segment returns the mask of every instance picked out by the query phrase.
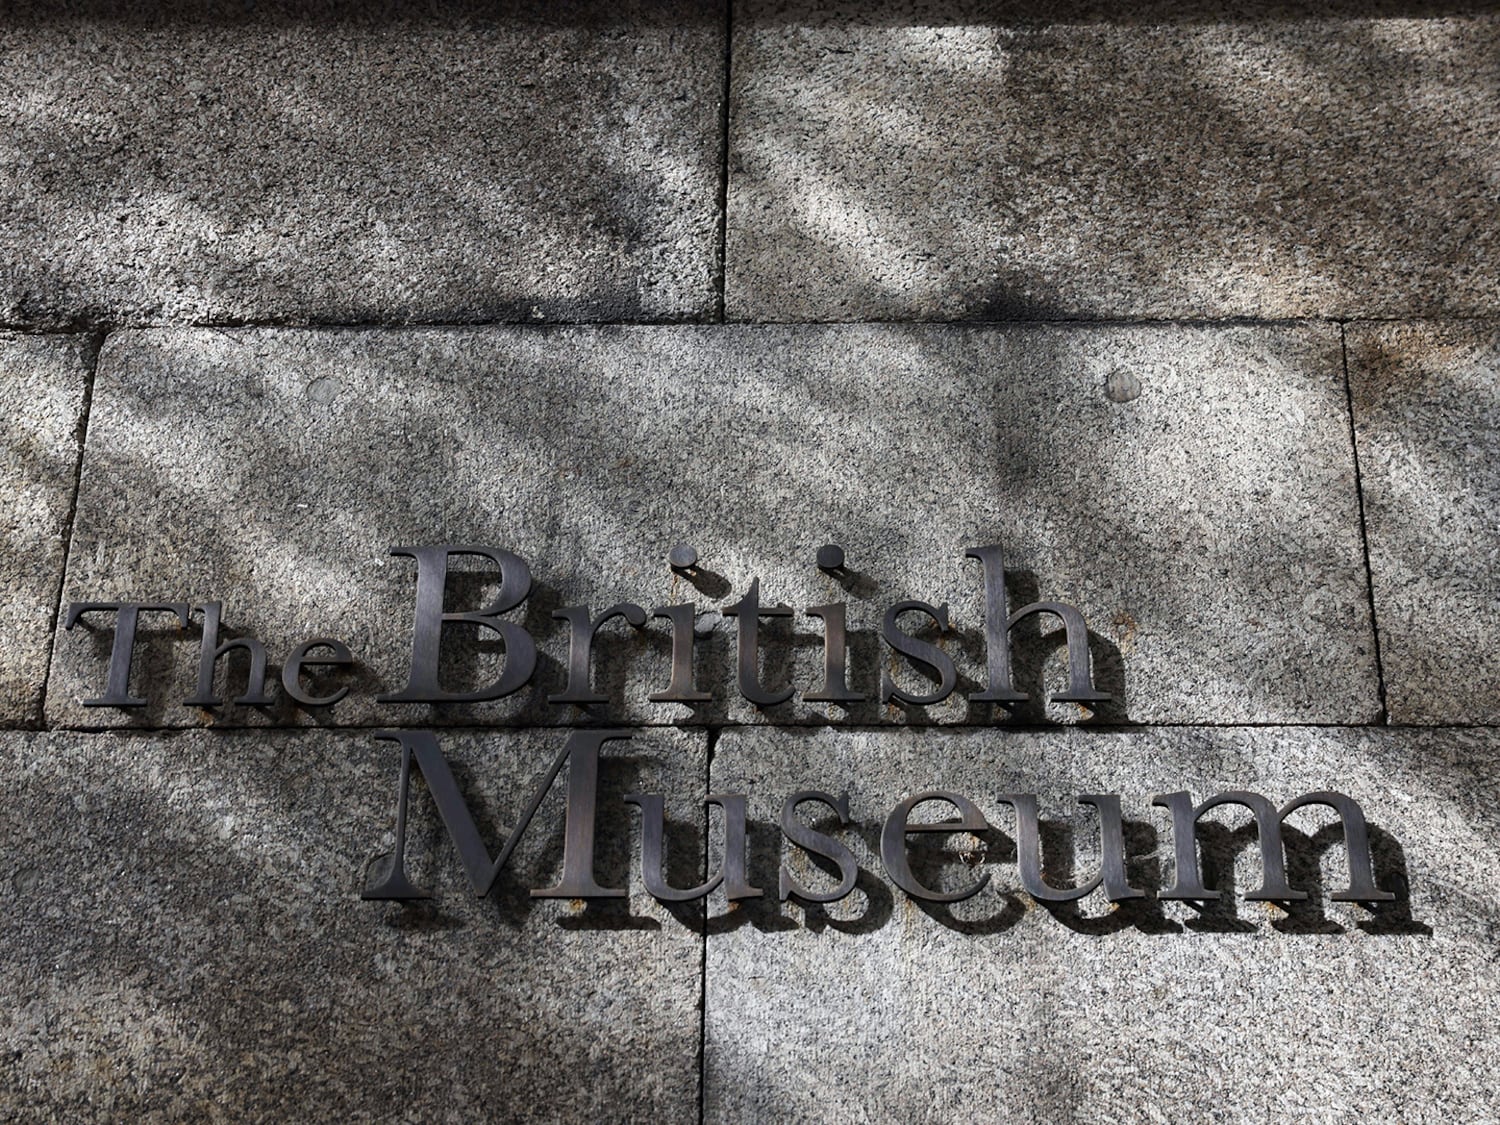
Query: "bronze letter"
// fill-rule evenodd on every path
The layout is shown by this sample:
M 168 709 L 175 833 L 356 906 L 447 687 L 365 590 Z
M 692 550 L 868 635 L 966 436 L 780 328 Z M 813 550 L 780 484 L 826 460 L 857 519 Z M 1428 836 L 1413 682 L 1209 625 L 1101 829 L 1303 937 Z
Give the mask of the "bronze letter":
M 395 836 L 396 840 L 390 870 L 383 879 L 360 896 L 366 899 L 417 899 L 431 896 L 411 883 L 404 868 L 409 779 L 413 759 L 422 772 L 449 835 L 458 850 L 471 886 L 479 898 L 487 895 L 563 765 L 570 758 L 562 877 L 555 887 L 531 890 L 532 897 L 565 898 L 625 898 L 627 890 L 599 887 L 593 869 L 599 750 L 604 742 L 631 738 L 628 732 L 613 730 L 584 730 L 570 735 L 530 800 L 520 820 L 504 842 L 498 857 L 492 861 L 435 735 L 428 731 L 378 731 L 373 737 L 402 744 Z
M 762 607 L 760 603 L 759 578 L 754 578 L 745 596 L 738 602 L 723 609 L 723 615 L 738 617 L 738 685 L 744 698 L 762 708 L 785 702 L 794 694 L 793 688 L 789 687 L 774 693 L 761 685 L 759 678 L 759 645 L 758 641 L 759 619 L 763 617 L 790 617 L 793 611 L 786 605 Z
M 90 602 L 86 603 L 70 603 L 65 619 L 64 630 L 71 630 L 84 614 L 99 611 L 112 611 L 116 613 L 116 624 L 107 674 L 106 692 L 102 697 L 82 700 L 84 706 L 141 707 L 147 704 L 146 699 L 129 696 L 129 680 L 134 651 L 139 614 L 143 612 L 169 612 L 175 614 L 182 629 L 189 625 L 189 606 L 185 603 L 162 603 L 154 604 L 119 602 L 112 603 Z
M 986 642 L 989 685 L 988 690 L 970 697 L 974 700 L 1012 704 L 1028 700 L 1028 694 L 1013 688 L 1009 631 L 1028 616 L 1045 613 L 1055 616 L 1062 622 L 1065 631 L 1069 680 L 1068 690 L 1053 695 L 1053 702 L 1093 703 L 1111 700 L 1111 695 L 1096 690 L 1092 682 L 1087 625 L 1080 612 L 1073 606 L 1051 601 L 1033 603 L 1007 616 L 1004 567 L 1000 546 L 967 549 L 966 557 L 978 559 L 983 567 L 986 611 Z
M 887 610 L 882 623 L 882 637 L 892 648 L 919 663 L 928 665 L 938 672 L 940 679 L 939 687 L 929 695 L 914 695 L 899 688 L 886 670 L 882 672 L 882 703 L 894 699 L 912 705 L 928 705 L 940 702 L 953 692 L 957 679 L 956 669 L 953 660 L 937 646 L 918 640 L 900 631 L 897 624 L 898 617 L 904 612 L 919 611 L 933 618 L 944 631 L 948 629 L 948 607 L 946 603 L 936 608 L 921 601 L 910 600 L 897 603 Z
M 844 844 L 803 824 L 795 815 L 796 808 L 801 802 L 815 801 L 833 808 L 842 827 L 850 823 L 848 795 L 844 794 L 836 798 L 823 791 L 800 791 L 789 797 L 784 804 L 780 819 L 781 830 L 791 842 L 809 853 L 831 860 L 838 865 L 841 881 L 833 891 L 824 893 L 813 892 L 798 882 L 784 863 L 779 870 L 779 897 L 784 903 L 792 894 L 808 902 L 829 903 L 837 901 L 848 895 L 856 884 L 858 869 L 854 856 Z
M 533 640 L 523 627 L 497 618 L 522 603 L 530 592 L 531 574 L 525 562 L 516 555 L 485 546 L 438 546 L 415 548 L 394 547 L 390 553 L 418 560 L 417 593 L 410 678 L 407 688 L 398 693 L 377 696 L 379 702 L 406 703 L 476 702 L 500 698 L 521 688 L 530 680 L 537 659 Z M 442 625 L 460 621 L 500 633 L 505 646 L 505 669 L 500 678 L 486 688 L 468 692 L 447 692 L 439 685 L 438 678 Z M 484 610 L 449 613 L 442 611 L 449 556 L 481 556 L 493 562 L 501 572 L 501 588 L 494 602 Z
M 979 881 L 966 888 L 952 892 L 935 892 L 919 883 L 911 871 L 904 838 L 908 833 L 965 831 L 975 833 L 987 831 L 989 826 L 976 806 L 962 795 L 941 791 L 929 791 L 917 794 L 902 801 L 893 810 L 883 826 L 880 845 L 882 861 L 893 882 L 908 894 L 920 900 L 936 902 L 956 902 L 972 897 L 988 884 L 990 876 L 986 872 Z M 960 819 L 931 824 L 908 824 L 909 815 L 918 804 L 938 799 L 954 805 L 960 812 Z

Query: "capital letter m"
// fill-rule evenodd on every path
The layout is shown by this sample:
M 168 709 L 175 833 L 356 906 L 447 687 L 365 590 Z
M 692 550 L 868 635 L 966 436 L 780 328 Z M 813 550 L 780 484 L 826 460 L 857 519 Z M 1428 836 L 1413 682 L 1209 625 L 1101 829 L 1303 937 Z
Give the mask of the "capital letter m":
M 487 896 L 565 762 L 571 759 L 566 803 L 563 872 L 556 886 L 529 892 L 534 897 L 565 898 L 617 898 L 626 896 L 626 890 L 599 887 L 594 877 L 594 841 L 599 749 L 606 741 L 630 739 L 629 732 L 592 730 L 572 732 L 533 794 L 521 818 L 506 839 L 497 858 L 492 859 L 436 737 L 431 731 L 377 731 L 375 739 L 401 743 L 401 754 L 394 848 L 388 872 L 361 894 L 363 899 L 402 900 L 429 898 L 430 893 L 415 886 L 407 876 L 404 863 L 411 768 L 414 762 L 423 775 L 446 830 L 456 847 L 471 886 L 478 897 Z

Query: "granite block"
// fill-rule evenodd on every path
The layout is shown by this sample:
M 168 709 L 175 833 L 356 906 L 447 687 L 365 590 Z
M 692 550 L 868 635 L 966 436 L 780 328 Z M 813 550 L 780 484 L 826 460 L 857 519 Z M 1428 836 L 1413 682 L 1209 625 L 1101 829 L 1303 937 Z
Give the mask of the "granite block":
M 64 562 L 64 549 L 77 478 L 86 383 L 95 343 L 86 337 L 62 335 L 30 336 L 0 334 L 0 387 L 8 403 L 0 422 L 0 494 L 5 497 L 3 526 L 0 533 L 0 683 L 0 727 L 36 724 L 40 718 L 56 606 Z
M 10 905 L 3 922 L 0 1100 L 13 1120 L 378 1120 L 682 1120 L 697 1115 L 701 931 L 681 906 L 670 913 L 640 892 L 637 830 L 619 793 L 637 786 L 691 799 L 703 789 L 705 754 L 701 737 L 656 731 L 603 750 L 597 862 L 601 883 L 633 889 L 610 906 L 527 897 L 529 888 L 551 885 L 561 867 L 561 783 L 554 787 L 487 898 L 475 897 L 421 783 L 412 782 L 407 866 L 435 897 L 411 904 L 360 900 L 374 857 L 392 848 L 399 749 L 361 733 L 10 734 L 0 740 L 0 794 L 14 814 L 0 820 Z M 562 739 L 562 731 L 443 735 L 442 743 L 492 854 L 516 821 Z
M 1500 721 L 1500 703 L 1493 688 L 1500 676 L 1500 660 L 1492 646 L 1500 630 L 1500 528 L 1495 515 L 1500 502 L 1500 324 L 1446 323 L 1353 324 L 1348 327 L 1349 366 L 1385 693 L 1393 723 L 1492 723 Z
M 716 6 L 691 3 L 529 4 L 189 3 L 167 7 L 104 0 L 89 4 L 23 4 L 9 8 L 0 39 L 0 324 L 538 320 L 697 319 L 716 307 L 724 18 Z
M 727 315 L 741 320 L 1261 318 L 1483 314 L 1500 308 L 1500 158 L 1492 141 L 1500 125 L 1500 18 L 1486 5 L 1286 5 L 916 2 L 840 3 L 741 0 L 734 17 L 726 292 Z
M 1128 732 L 731 730 L 718 741 L 711 772 L 716 791 L 749 793 L 750 877 L 769 891 L 764 899 L 710 906 L 706 986 L 705 1121 L 1198 1120 L 1483 1119 L 1490 1115 L 1500 1039 L 1493 1016 L 1500 871 L 1500 740 L 1493 731 L 1178 728 Z M 1246 810 L 1208 812 L 1198 832 L 1204 868 L 1225 897 L 1199 906 L 1159 898 L 1172 873 L 1171 823 L 1152 795 L 1186 789 L 1196 802 L 1231 788 L 1255 791 L 1280 804 L 1308 792 L 1335 788 L 1358 801 L 1369 821 L 1377 882 L 1396 898 L 1375 910 L 1329 899 L 1348 875 L 1337 819 L 1326 809 L 1293 812 L 1284 829 L 1289 880 L 1311 897 L 1287 907 L 1244 899 L 1262 874 Z M 1121 793 L 1130 881 L 1148 897 L 1111 906 L 1098 890 L 1076 903 L 1043 908 L 1020 889 L 1013 815 L 997 798 L 1011 792 L 1040 796 L 1048 884 L 1071 888 L 1098 871 L 1097 819 L 1075 803 L 1078 794 Z M 984 833 L 908 836 L 907 849 L 929 885 L 956 888 L 990 876 L 977 896 L 952 905 L 920 904 L 892 884 L 877 852 L 881 824 L 899 800 L 927 789 L 949 789 L 974 801 L 992 827 Z M 828 906 L 775 902 L 777 867 L 784 860 L 817 891 L 835 884 L 777 832 L 782 801 L 803 788 L 847 793 L 853 825 L 839 829 L 831 809 L 804 804 L 799 819 L 849 846 L 862 868 L 852 895 Z M 936 822 L 953 809 L 926 804 L 917 817 Z
M 1089 625 L 1095 682 L 1114 698 L 1092 714 L 1102 722 L 1364 722 L 1379 707 L 1339 340 L 1336 328 L 830 326 L 421 329 L 414 330 L 158 330 L 114 334 L 101 357 L 64 601 L 223 602 L 224 627 L 265 641 L 273 668 L 304 638 L 333 635 L 351 646 L 359 668 L 334 677 L 352 692 L 333 708 L 183 706 L 196 690 L 200 613 L 184 631 L 169 614 L 144 618 L 134 683 L 149 705 L 133 710 L 81 706 L 102 693 L 113 631 L 107 614 L 57 636 L 47 713 L 54 725 L 627 723 L 992 723 L 1008 714 L 974 699 L 987 681 L 981 570 L 966 548 L 1002 545 L 1011 610 L 1040 599 L 1076 604 Z M 417 568 L 391 546 L 493 544 L 530 562 L 533 594 L 509 619 L 529 629 L 542 654 L 530 686 L 498 702 L 439 706 L 376 703 L 407 684 Z M 714 697 L 694 705 L 647 700 L 667 687 L 672 641 L 666 619 L 606 625 L 596 643 L 594 685 L 607 704 L 549 704 L 564 688 L 569 629 L 555 612 L 579 604 L 596 613 L 625 600 L 644 608 L 694 605 L 696 686 Z M 881 704 L 883 675 L 915 695 L 933 685 L 879 638 L 885 610 L 905 598 L 950 605 L 949 630 L 927 635 L 954 659 L 959 691 L 934 706 Z M 1015 722 L 1078 721 L 1090 715 L 1076 704 L 1046 704 L 1067 682 L 1061 630 L 1034 617 L 1014 631 L 1016 685 L 1030 693 Z M 764 620 L 758 674 L 765 688 L 798 696 L 762 710 L 739 697 L 734 608 L 757 578 L 763 605 L 786 603 L 796 617 Z M 864 698 L 845 707 L 802 699 L 823 680 L 822 627 L 807 608 L 847 603 L 850 687 Z M 454 630 L 444 687 L 474 690 L 500 675 L 500 645 Z M 480 608 L 494 596 L 493 566 L 453 576 L 448 609 Z M 238 697 L 246 672 L 228 656 L 218 666 L 219 695 Z M 667 555 L 680 542 L 698 549 L 696 574 L 673 573 Z M 815 553 L 829 543 L 846 548 L 844 572 L 820 572 Z

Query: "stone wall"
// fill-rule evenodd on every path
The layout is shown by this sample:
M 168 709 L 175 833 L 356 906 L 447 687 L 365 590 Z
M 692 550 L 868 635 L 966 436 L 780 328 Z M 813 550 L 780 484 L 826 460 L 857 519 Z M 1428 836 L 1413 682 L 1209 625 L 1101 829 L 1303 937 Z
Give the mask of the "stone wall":
M 1500 929 L 1500 521 L 1500 10 L 1486 3 L 764 3 L 148 5 L 92 1 L 11 5 L 0 18 L 0 443 L 7 509 L 0 560 L 0 827 L 11 906 L 0 926 L 0 1116 L 25 1120 L 1366 1120 L 1482 1120 L 1494 1114 Z M 392 547 L 487 543 L 531 564 L 530 597 L 506 617 L 536 638 L 536 674 L 502 700 L 394 705 L 410 668 L 416 567 Z M 477 896 L 425 785 L 411 783 L 406 869 L 433 897 L 406 903 L 362 899 L 396 850 L 402 730 L 433 730 L 492 855 L 575 727 L 618 728 L 602 754 L 595 871 L 613 900 L 533 898 L 563 869 L 562 788 L 550 789 L 488 896 Z M 1242 808 L 1205 815 L 1198 844 L 1219 900 L 1175 901 L 1172 818 L 1152 797 L 1245 790 L 1282 802 L 1337 789 L 1365 810 L 1383 904 L 1336 900 L 1350 874 L 1338 819 L 1325 807 L 1286 817 L 1283 854 L 1300 902 L 1246 899 L 1263 877 L 1254 822 Z M 1068 681 L 1061 631 L 1016 628 L 1016 707 L 975 700 L 989 680 L 981 570 L 966 548 L 1003 546 L 1011 609 L 1039 599 L 1074 604 L 1086 619 L 1097 706 L 1049 701 Z M 667 619 L 599 630 L 591 704 L 561 703 L 570 647 L 563 607 L 694 604 L 696 703 L 660 702 L 674 643 Z M 1078 795 L 1120 793 L 1132 900 L 1041 903 L 1021 889 L 1015 793 L 1040 795 L 1044 877 L 1056 888 L 1087 880 L 1102 862 L 1097 817 Z M 908 841 L 923 880 L 946 889 L 989 879 L 972 899 L 927 903 L 894 886 L 880 851 L 881 824 L 898 801 L 932 789 L 967 795 L 993 827 Z M 762 897 L 663 902 L 644 886 L 640 794 L 663 795 L 669 884 L 689 888 L 723 867 L 733 818 L 705 795 L 746 793 L 748 877 Z M 933 684 L 880 638 L 885 609 L 907 598 L 949 606 L 948 628 L 921 634 L 953 659 L 958 691 L 932 706 L 882 701 L 887 678 L 914 695 Z M 860 871 L 841 902 L 779 901 L 780 871 L 821 890 L 839 878 L 782 836 L 782 802 L 803 789 L 848 795 L 850 823 L 805 804 L 799 818 L 847 845 Z M 101 707 L 115 621 L 97 610 L 64 629 L 70 605 L 130 601 L 190 608 L 142 615 L 127 707 Z M 266 645 L 269 701 L 244 705 L 248 660 L 218 660 L 212 707 L 195 698 L 205 604 L 218 602 L 222 634 Z M 757 707 L 739 691 L 734 608 L 754 583 L 769 607 L 756 675 L 790 700 Z M 348 698 L 302 707 L 279 679 L 296 644 L 319 636 L 346 643 L 355 664 L 295 682 Z M 847 605 L 849 703 L 807 700 L 824 673 L 823 625 L 807 607 Z M 505 645 L 476 630 L 444 648 L 444 683 L 477 688 L 506 667 Z M 476 609 L 497 595 L 494 571 L 474 559 L 450 577 L 449 609 Z M 816 549 L 837 543 L 847 566 L 820 571 Z M 667 565 L 678 543 L 700 553 L 690 573 Z

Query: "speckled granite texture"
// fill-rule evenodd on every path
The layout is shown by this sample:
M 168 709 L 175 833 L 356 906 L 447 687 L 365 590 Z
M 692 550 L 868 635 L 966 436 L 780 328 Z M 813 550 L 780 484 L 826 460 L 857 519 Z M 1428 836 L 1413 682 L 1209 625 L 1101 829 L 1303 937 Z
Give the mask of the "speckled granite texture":
M 5 153 L 5 202 L 0 205 L 0 324 L 103 322 L 363 321 L 700 319 L 715 308 L 724 19 L 712 7 L 683 2 L 405 6 L 398 4 L 37 4 L 9 8 L 0 31 L 0 153 Z
M 1416 723 L 1493 723 L 1500 719 L 1496 641 L 1500 631 L 1500 466 L 1500 322 L 1430 323 L 1349 326 L 1350 375 L 1363 477 L 1376 610 L 1381 624 L 1387 697 L 1393 721 Z
M 0 417 L 0 495 L 4 495 L 0 553 L 0 726 L 34 725 L 39 721 L 59 578 L 77 481 L 85 384 L 96 341 L 84 336 L 24 336 L 0 333 L 0 383 L 7 405 Z
M 861 861 L 860 884 L 847 900 L 825 907 L 758 903 L 708 920 L 706 1120 L 836 1120 L 871 1110 L 882 1120 L 949 1120 L 998 1112 L 1010 1119 L 1105 1120 L 1294 1118 L 1352 1120 L 1373 1115 L 1409 1120 L 1484 1119 L 1493 1103 L 1491 1068 L 1500 1046 L 1491 1011 L 1500 976 L 1496 961 L 1498 743 L 1494 733 L 1273 729 L 1231 731 L 1177 729 L 1110 734 L 971 732 L 728 732 L 714 755 L 713 786 L 765 794 L 750 815 L 774 826 L 784 798 L 800 788 L 848 789 L 853 826 L 838 831 L 828 810 L 806 805 L 801 818 L 844 841 Z M 1169 886 L 1170 819 L 1149 804 L 1153 793 L 1188 788 L 1199 802 L 1219 790 L 1250 789 L 1279 802 L 1333 784 L 1360 802 L 1370 820 L 1378 881 L 1398 897 L 1377 912 L 1328 900 L 1348 869 L 1328 810 L 1297 812 L 1287 822 L 1288 873 L 1311 897 L 1290 909 L 1239 899 L 1261 875 L 1245 810 L 1211 813 L 1201 850 L 1220 867 L 1226 897 L 1204 909 L 1150 898 L 1112 908 L 1097 893 L 1056 909 L 1040 909 L 1017 884 L 1014 818 L 994 797 L 1019 791 L 1041 796 L 1051 884 L 1067 888 L 1097 872 L 1097 822 L 1074 803 L 1078 793 L 1122 793 L 1132 883 L 1155 893 Z M 944 863 L 928 847 L 928 883 L 958 887 L 988 873 L 992 885 L 961 904 L 920 906 L 887 883 L 875 848 L 883 819 L 901 797 L 929 788 L 952 789 L 977 803 L 993 827 L 981 836 L 949 836 Z M 797 852 L 774 837 L 760 858 L 763 880 Z M 801 878 L 829 886 L 803 859 Z
M 1114 699 L 1097 716 L 1112 722 L 1364 722 L 1380 710 L 1338 329 L 1312 325 L 1274 328 L 634 327 L 373 332 L 209 330 L 115 333 L 100 360 L 65 602 L 136 597 L 225 603 L 225 624 L 259 637 L 279 657 L 314 634 L 344 638 L 361 660 L 350 699 L 314 717 L 287 707 L 187 709 L 197 676 L 198 632 L 155 617 L 137 675 L 152 704 L 134 713 L 82 707 L 103 689 L 111 629 L 59 633 L 48 715 L 58 725 L 394 721 L 374 695 L 399 689 L 407 668 L 415 587 L 413 562 L 387 556 L 395 544 L 480 542 L 506 547 L 531 563 L 537 596 L 517 613 L 549 657 L 528 693 L 485 706 L 408 709 L 400 721 L 994 722 L 994 707 L 966 702 L 985 683 L 982 578 L 966 547 L 1004 545 L 1014 609 L 1040 598 L 1076 603 L 1093 629 L 1096 673 Z M 564 685 L 568 628 L 549 614 L 560 605 L 605 607 L 625 599 L 651 607 L 690 601 L 704 617 L 701 687 L 718 697 L 700 708 L 647 702 L 668 680 L 669 628 L 661 619 L 638 635 L 621 623 L 600 635 L 596 684 L 614 702 L 583 712 L 545 702 Z M 799 620 L 766 627 L 765 684 L 811 692 L 821 679 L 821 627 L 804 609 L 844 601 L 853 638 L 850 684 L 867 699 L 844 710 L 797 699 L 763 712 L 739 700 L 734 681 L 734 621 L 720 617 L 759 577 L 764 604 L 788 603 Z M 947 702 L 905 713 L 879 704 L 880 624 L 885 608 L 906 597 L 950 604 L 951 645 L 965 686 Z M 1040 697 L 1063 688 L 1063 653 L 1018 631 L 1019 672 Z M 696 584 L 672 575 L 666 555 L 679 540 L 697 544 L 707 576 Z M 816 548 L 838 541 L 857 577 L 840 584 L 816 569 Z M 479 653 L 455 688 L 488 683 L 499 659 Z M 896 677 L 915 692 L 921 679 L 905 668 Z
M 731 114 L 727 308 L 731 319 L 772 320 L 1326 317 L 1467 314 L 1493 310 L 1500 295 L 1500 156 L 1493 141 L 1500 126 L 1500 14 L 1461 4 L 1442 18 L 1399 4 L 1361 19 L 1325 6 L 993 4 L 745 2 L 737 5 Z
M 233 735 L 7 735 L 0 739 L 0 793 L 8 810 L 0 829 L 12 865 L 4 937 L 1 1104 L 59 1120 L 468 1119 L 683 1120 L 697 1114 L 701 936 L 692 910 L 663 908 L 641 892 L 601 908 L 527 897 L 529 888 L 551 885 L 560 852 L 560 790 L 545 801 L 489 899 L 474 898 L 420 789 L 412 803 L 408 867 L 435 898 L 413 906 L 360 900 L 368 864 L 391 848 L 399 749 L 361 732 Z M 621 792 L 638 787 L 682 797 L 703 784 L 704 737 L 658 731 L 602 752 L 597 871 L 604 886 L 622 886 L 639 861 Z M 483 832 L 495 853 L 556 751 L 559 733 L 446 736 L 443 749 L 466 782 Z
M 1483 1121 L 1495 1119 L 1500 640 L 1500 2 L 1445 0 L 707 2 L 536 4 L 58 0 L 7 5 L 0 25 L 0 494 L 0 838 L 10 907 L 0 925 L 0 1121 L 440 1121 Z M 418 568 L 390 549 L 447 543 L 512 550 L 530 565 L 529 596 L 503 616 L 536 640 L 531 680 L 498 702 L 392 705 L 410 663 Z M 1287 876 L 1306 901 L 1250 902 L 1262 862 L 1245 808 L 1209 810 L 1195 844 L 1214 901 L 1166 897 L 1186 858 L 1155 795 L 1244 789 L 1276 803 L 1337 789 L 1365 809 L 1384 906 L 1334 902 L 1349 865 L 1329 809 L 1293 810 L 1282 825 Z M 972 698 L 990 683 L 982 570 L 966 548 L 1003 551 L 1006 610 L 1045 600 L 1080 609 L 1096 706 L 1048 700 L 1068 682 L 1057 621 L 1029 617 L 1012 631 L 1015 685 L 1031 697 L 1009 710 Z M 1038 795 L 1041 874 L 1056 889 L 1090 878 L 1105 854 L 1083 794 L 1120 794 L 1125 876 L 1142 898 L 1044 907 L 1023 892 L 1011 793 Z M 597 797 L 597 875 L 612 901 L 531 898 L 564 869 L 570 733 L 609 727 Z M 971 799 L 985 830 L 904 837 L 916 879 L 940 887 L 989 876 L 976 898 L 939 907 L 900 889 L 878 843 L 895 806 L 936 786 Z M 858 869 L 851 895 L 827 906 L 779 902 L 780 873 L 826 891 L 835 877 L 781 833 L 785 799 L 802 789 L 848 795 L 850 824 L 806 803 L 796 819 L 845 843 Z M 265 642 L 269 702 L 193 705 L 205 604 L 223 603 L 219 640 Z M 62 628 L 71 603 L 183 601 L 191 620 L 144 619 L 130 685 L 145 707 L 101 707 L 113 621 Z M 445 688 L 477 689 L 526 656 L 519 638 L 448 626 L 436 661 Z M 911 599 L 948 607 L 946 629 L 909 610 L 899 628 L 953 664 L 954 694 L 932 704 L 882 700 L 885 683 L 921 695 L 938 681 L 881 637 L 886 608 Z M 434 897 L 405 904 L 360 897 L 393 870 L 402 734 L 439 739 L 408 788 L 406 869 Z M 725 872 L 743 793 L 746 897 L 663 902 L 647 890 L 659 794 L 665 884 L 681 892 Z M 589 682 L 604 701 L 566 701 L 570 623 L 628 601 L 643 611 L 599 629 Z M 296 644 L 319 636 L 347 643 L 354 663 L 292 681 L 336 706 L 295 705 L 281 676 Z M 850 701 L 807 699 L 823 681 L 828 607 L 846 607 Z M 467 873 L 493 861 L 553 764 L 560 772 L 487 898 Z M 474 611 L 501 592 L 492 566 L 456 563 L 442 605 Z M 655 702 L 688 639 L 694 702 Z M 215 663 L 213 695 L 239 696 L 249 663 L 242 649 Z M 756 647 L 737 652 L 752 588 L 763 606 Z M 844 568 L 819 570 L 818 549 L 838 544 Z

